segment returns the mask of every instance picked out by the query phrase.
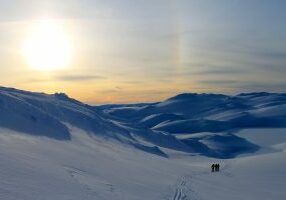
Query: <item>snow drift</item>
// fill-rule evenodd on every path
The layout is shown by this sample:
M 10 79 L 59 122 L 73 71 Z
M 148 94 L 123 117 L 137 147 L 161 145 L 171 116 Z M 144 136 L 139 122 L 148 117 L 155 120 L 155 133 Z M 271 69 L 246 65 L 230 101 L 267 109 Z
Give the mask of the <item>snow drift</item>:
M 49 199 L 58 200 L 68 199 L 72 200 L 113 199 L 117 200 L 128 199 L 136 200 L 151 199 L 236 199 L 256 200 L 261 199 L 285 199 L 285 176 L 286 128 L 277 128 L 285 126 L 285 94 L 252 93 L 233 96 L 201 94 L 182 94 L 162 102 L 147 104 L 90 106 L 75 100 L 62 93 L 51 94 L 35 93 L 8 88 L 0 88 L 0 199 L 11 200 Z M 221 173 L 211 173 L 210 168 L 211 163 L 221 163 Z
M 143 104 L 90 106 L 73 99 L 62 93 L 50 94 L 36 93 L 1 87 L 0 92 L 0 126 L 16 131 L 36 136 L 44 136 L 59 140 L 72 140 L 68 125 L 77 127 L 89 133 L 90 135 L 120 142 L 125 145 L 131 146 L 143 151 L 168 158 L 167 149 L 191 153 L 196 153 L 212 157 L 228 158 L 257 150 L 258 146 L 231 133 L 245 128 L 280 127 L 286 127 L 286 114 L 285 110 L 286 100 L 285 94 L 258 93 L 241 94 L 234 96 L 211 94 L 181 94 L 158 103 Z M 177 135 L 187 135 L 196 133 L 215 133 L 211 135 L 203 134 L 197 138 L 182 138 Z M 213 148 L 216 146 L 221 148 Z

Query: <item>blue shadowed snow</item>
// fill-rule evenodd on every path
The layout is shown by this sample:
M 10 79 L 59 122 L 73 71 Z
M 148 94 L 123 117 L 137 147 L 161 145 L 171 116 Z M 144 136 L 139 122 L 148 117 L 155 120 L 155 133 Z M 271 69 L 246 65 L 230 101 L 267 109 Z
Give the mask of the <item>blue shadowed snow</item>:
M 110 140 L 116 140 L 139 150 L 164 157 L 169 157 L 163 148 L 190 153 L 196 153 L 207 156 L 221 158 L 231 158 L 243 153 L 253 152 L 260 148 L 256 145 L 229 132 L 247 128 L 275 128 L 286 127 L 286 95 L 273 93 L 253 93 L 231 96 L 216 94 L 181 94 L 158 103 L 119 105 L 112 105 L 90 106 L 69 97 L 63 93 L 58 93 L 51 95 L 40 93 L 36 93 L 1 87 L 0 92 L 0 127 L 6 128 L 36 136 L 43 136 L 59 140 L 68 140 L 72 139 L 66 124 L 85 130 L 93 137 L 99 137 Z

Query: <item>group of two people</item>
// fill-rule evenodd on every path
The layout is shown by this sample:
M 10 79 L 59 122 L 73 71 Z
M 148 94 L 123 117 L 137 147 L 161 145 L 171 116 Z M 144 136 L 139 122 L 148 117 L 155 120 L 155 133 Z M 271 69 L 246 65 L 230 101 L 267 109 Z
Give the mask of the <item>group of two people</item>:
M 212 164 L 211 166 L 212 172 L 218 172 L 220 169 L 220 165 L 218 164 Z

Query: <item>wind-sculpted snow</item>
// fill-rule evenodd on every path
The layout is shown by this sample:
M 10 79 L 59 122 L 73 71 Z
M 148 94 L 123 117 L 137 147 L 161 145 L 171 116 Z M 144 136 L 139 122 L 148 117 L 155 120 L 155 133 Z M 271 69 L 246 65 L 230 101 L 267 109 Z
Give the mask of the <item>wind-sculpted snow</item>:
M 1 118 L 3 118 L 0 123 L 5 127 L 36 135 L 42 135 L 58 139 L 71 139 L 67 128 L 63 123 L 68 123 L 96 134 L 102 134 L 105 136 L 111 135 L 115 132 L 118 132 L 123 135 L 128 135 L 129 132 L 116 126 L 108 120 L 103 118 L 99 112 L 95 108 L 79 102 L 61 93 L 57 93 L 53 95 L 49 95 L 40 93 L 32 93 L 13 89 L 1 88 L 0 93 Z
M 286 95 L 273 93 L 256 93 L 242 94 L 235 96 L 231 96 L 216 94 L 191 94 L 181 94 L 158 103 L 141 105 L 137 104 L 125 106 L 124 105 L 101 108 L 104 112 L 118 119 L 130 121 L 138 127 L 143 127 L 152 129 L 153 131 L 162 132 L 165 134 L 180 135 L 209 132 L 207 133 L 218 133 L 219 135 L 212 136 L 214 143 L 218 146 L 222 146 L 225 142 L 236 144 L 234 148 L 220 148 L 216 150 L 209 148 L 202 143 L 204 135 L 197 139 L 185 139 L 181 141 L 191 148 L 186 151 L 197 152 L 207 156 L 224 157 L 233 157 L 241 153 L 252 152 L 258 149 L 259 147 L 249 142 L 229 133 L 234 132 L 240 129 L 251 128 L 277 128 L 286 127 Z
M 147 149 L 134 148 L 118 142 L 108 141 L 101 138 L 90 137 L 84 130 L 69 126 L 72 140 L 66 142 L 31 136 L 1 128 L 0 129 L 0 200 L 31 200 L 35 199 L 70 200 L 91 200 L 98 199 L 106 200 L 110 199 L 116 200 L 128 199 L 132 200 L 185 199 L 198 199 L 210 200 L 214 199 L 227 200 L 231 199 L 238 200 L 285 199 L 286 195 L 285 189 L 286 179 L 285 167 L 286 161 L 285 143 L 286 139 L 285 129 L 246 129 L 235 134 L 261 146 L 261 150 L 250 154 L 231 159 L 220 159 L 207 157 L 196 154 L 187 154 L 174 151 L 170 151 L 167 158 L 159 154 L 160 150 L 155 147 Z M 239 143 L 233 143 L 232 137 L 224 139 L 225 145 L 217 146 L 216 140 L 221 140 L 218 134 L 210 133 L 195 133 L 197 134 L 181 135 L 182 139 L 196 139 L 203 138 L 202 145 L 212 153 L 220 148 L 225 148 L 231 151 L 231 146 L 242 145 Z M 210 163 L 220 163 L 221 167 L 220 172 L 211 172 Z M 195 148 L 202 149 L 201 145 Z
M 72 138 L 66 125 L 67 124 L 83 129 L 92 135 L 96 135 L 108 139 L 116 140 L 146 152 L 166 157 L 165 153 L 160 150 L 159 147 L 164 147 L 184 151 L 188 148 L 173 136 L 134 126 L 131 123 L 125 124 L 119 121 L 114 120 L 97 108 L 82 103 L 70 98 L 66 95 L 62 93 L 58 93 L 51 95 L 40 93 L 35 93 L 6 88 L 0 88 L 0 105 L 1 111 L 0 120 L 0 126 L 20 132 L 37 136 L 45 136 L 55 139 L 68 140 Z
M 90 106 L 73 99 L 62 93 L 51 94 L 35 93 L 7 88 L 0 88 L 0 199 L 11 200 L 51 199 L 56 200 L 75 200 L 112 199 L 116 200 L 129 199 L 143 200 L 172 199 L 207 199 L 235 200 L 286 199 L 285 185 L 286 175 L 285 171 L 286 159 L 286 133 L 285 122 L 285 94 L 252 93 L 235 96 L 199 94 L 182 94 L 162 102 L 147 104 Z M 220 172 L 211 172 L 211 163 L 220 163 Z
M 222 158 L 232 158 L 242 153 L 246 152 L 251 153 L 257 151 L 259 148 L 259 146 L 252 143 L 240 137 L 236 136 L 232 134 L 225 134 L 221 135 L 218 134 L 210 136 L 205 136 L 200 139 L 200 142 L 205 145 L 209 148 L 209 150 L 206 154 L 206 156 Z
M 64 140 L 70 139 L 70 134 L 66 126 L 52 116 L 48 114 L 42 110 L 34 106 L 23 98 L 16 95 L 12 92 L 6 92 L 0 91 L 0 126 L 3 127 L 33 135 L 45 136 L 57 139 Z
M 200 132 L 205 131 L 214 132 L 235 129 L 253 127 L 285 127 L 286 107 L 286 94 L 266 93 L 250 93 L 248 94 L 242 94 L 235 96 L 231 96 L 211 94 L 181 94 L 161 102 L 155 104 L 142 106 L 116 107 L 116 109 L 111 108 L 107 110 L 111 115 L 126 119 L 130 119 L 148 127 L 153 127 L 157 129 L 166 126 L 177 133 L 182 129 L 182 133 L 187 132 Z M 123 111 L 119 114 L 117 111 Z M 123 112 L 127 113 L 125 116 Z
M 61 140 L 72 140 L 67 124 L 77 127 L 88 132 L 91 136 L 95 135 L 107 139 L 117 140 L 122 143 L 152 154 L 168 157 L 163 149 L 168 149 L 190 153 L 198 153 L 206 156 L 226 158 L 233 157 L 242 153 L 254 152 L 259 147 L 230 133 L 245 128 L 258 128 L 262 127 L 273 128 L 286 127 L 286 94 L 258 93 L 241 94 L 236 96 L 231 96 L 216 94 L 181 94 L 162 102 L 122 105 L 111 105 L 91 106 L 70 98 L 65 93 L 58 93 L 50 95 L 42 93 L 36 93 L 1 87 L 0 92 L 0 126 L 31 135 L 48 137 Z M 202 133 L 201 137 L 194 138 L 178 137 L 198 133 Z M 214 135 L 208 135 L 203 133 L 214 133 Z M 231 147 L 227 144 L 236 144 Z
M 140 124 L 143 124 L 148 127 L 151 128 L 161 123 L 165 122 L 169 122 L 178 120 L 182 120 L 185 119 L 185 118 L 179 115 L 173 114 L 153 114 L 140 120 Z
M 171 134 L 183 134 L 190 133 L 209 132 L 220 132 L 225 131 L 230 129 L 230 128 L 227 123 L 222 121 L 206 120 L 179 120 L 170 122 L 169 121 L 161 123 L 153 127 L 153 129 L 162 131 L 167 132 Z

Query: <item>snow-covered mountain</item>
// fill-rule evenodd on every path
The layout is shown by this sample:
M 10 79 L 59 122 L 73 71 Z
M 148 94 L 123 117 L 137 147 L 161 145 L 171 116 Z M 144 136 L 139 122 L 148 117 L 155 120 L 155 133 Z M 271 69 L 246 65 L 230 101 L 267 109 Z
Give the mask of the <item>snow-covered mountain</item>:
M 158 103 L 138 105 L 120 105 L 105 107 L 97 107 L 105 113 L 115 118 L 120 121 L 128 121 L 139 126 L 147 128 L 157 132 L 161 132 L 169 135 L 173 135 L 182 142 L 186 144 L 194 150 L 194 146 L 196 146 L 195 151 L 208 156 L 223 157 L 231 157 L 237 154 L 257 150 L 259 147 L 239 138 L 233 134 L 239 130 L 247 128 L 279 128 L 286 127 L 286 94 L 266 93 L 255 93 L 241 94 L 234 96 L 230 96 L 218 94 L 190 94 L 181 94 Z M 209 146 L 205 140 L 215 141 L 217 145 L 222 146 L 231 144 L 235 144 L 235 148 L 228 149 L 220 148 L 219 152 L 215 151 Z M 199 136 L 194 138 L 191 134 L 197 133 L 204 133 Z
M 258 93 L 241 94 L 236 96 L 231 96 L 212 94 L 181 94 L 158 103 L 148 104 L 92 106 L 77 101 L 62 93 L 58 93 L 50 95 L 42 93 L 36 93 L 1 87 L 0 92 L 0 101 L 1 115 L 0 126 L 28 134 L 48 137 L 60 140 L 72 140 L 67 124 L 86 131 L 91 135 L 119 141 L 126 145 L 130 145 L 141 150 L 167 157 L 163 149 L 171 149 L 191 153 L 199 153 L 207 156 L 224 158 L 236 156 L 238 154 L 256 151 L 259 147 L 233 134 L 238 130 L 246 128 L 280 128 L 286 126 L 286 94 Z M 211 141 L 224 148 L 214 149 L 207 141 Z M 196 137 L 191 136 L 197 133 L 206 133 Z M 236 145 L 229 148 L 229 144 Z
M 113 105 L 91 106 L 73 99 L 62 93 L 50 94 L 36 93 L 1 87 L 0 92 L 0 199 L 116 199 L 214 199 L 241 199 L 241 193 L 232 188 L 244 185 L 242 189 L 245 193 L 243 199 L 260 199 L 265 196 L 269 199 L 283 199 L 286 195 L 280 187 L 272 187 L 271 184 L 285 185 L 285 176 L 274 179 L 266 175 L 260 175 L 259 183 L 255 182 L 256 177 L 252 169 L 262 165 L 258 172 L 264 173 L 270 170 L 277 170 L 275 176 L 285 168 L 286 120 L 286 94 L 268 93 L 251 93 L 232 96 L 212 94 L 181 94 L 161 102 L 147 104 Z M 211 174 L 208 165 L 213 162 L 221 162 L 223 172 L 220 174 Z M 247 189 L 257 183 L 265 191 L 258 193 Z M 218 186 L 226 188 L 231 194 L 217 192 Z M 217 189 L 211 193 L 204 193 L 204 189 Z M 248 182 L 240 177 L 253 177 Z M 233 187 L 228 185 L 238 180 Z M 210 186 L 208 182 L 215 182 Z
M 211 131 L 211 132 L 253 127 L 285 127 L 286 105 L 286 94 L 262 93 L 250 93 L 248 94 L 240 94 L 236 96 L 231 96 L 211 94 L 181 94 L 161 102 L 149 105 L 119 106 L 107 108 L 103 107 L 103 111 L 117 117 L 133 121 L 151 128 L 159 129 L 167 126 L 171 128 L 173 127 L 170 123 L 177 122 L 191 126 L 190 128 L 185 126 L 180 126 L 181 130 L 174 128 L 177 133 L 186 133 Z M 166 128 L 164 131 L 170 132 L 174 132 Z

